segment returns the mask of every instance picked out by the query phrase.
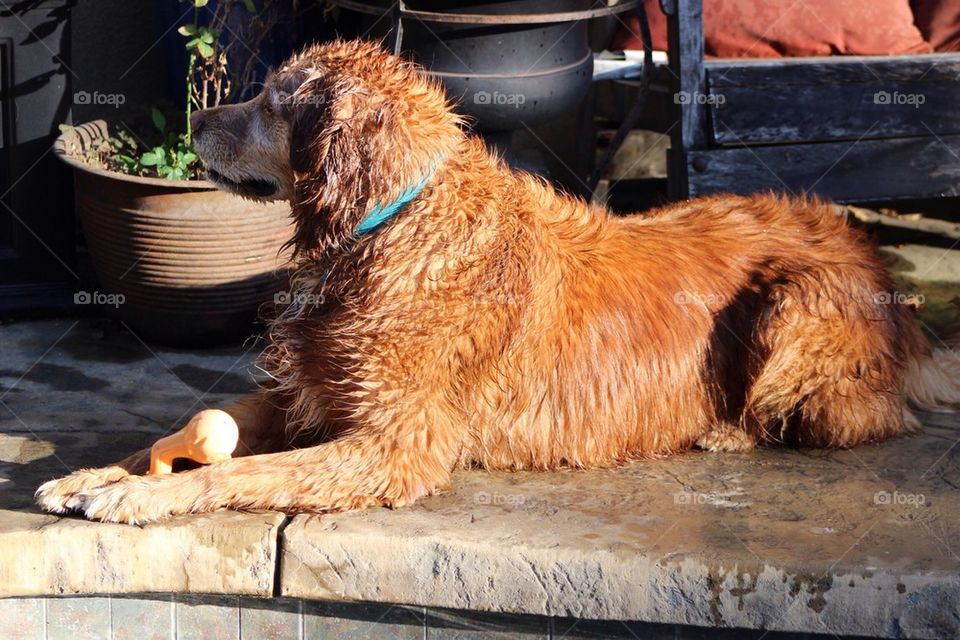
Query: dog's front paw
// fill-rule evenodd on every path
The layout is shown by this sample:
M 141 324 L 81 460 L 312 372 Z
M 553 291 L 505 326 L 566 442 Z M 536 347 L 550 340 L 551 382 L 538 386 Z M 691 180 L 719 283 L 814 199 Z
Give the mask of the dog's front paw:
M 190 494 L 189 483 L 183 481 L 180 473 L 170 475 L 130 476 L 109 485 L 103 486 L 76 494 L 67 504 L 68 509 L 79 511 L 88 519 L 109 522 L 132 524 L 141 524 L 158 521 L 175 515 L 191 512 L 196 498 Z
M 129 475 L 125 469 L 117 466 L 112 466 L 99 469 L 85 469 L 77 471 L 65 477 L 47 482 L 40 486 L 35 493 L 35 499 L 39 507 L 47 512 L 61 514 L 72 510 L 68 505 L 77 494 L 89 491 L 115 482 Z

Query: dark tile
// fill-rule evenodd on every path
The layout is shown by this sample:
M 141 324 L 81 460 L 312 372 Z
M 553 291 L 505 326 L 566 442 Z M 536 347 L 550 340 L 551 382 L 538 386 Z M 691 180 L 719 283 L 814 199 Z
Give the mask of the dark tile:
M 240 602 L 240 627 L 242 640 L 299 640 L 301 625 L 301 602 L 295 599 L 275 598 L 251 598 L 241 597 Z
M 108 597 L 64 597 L 62 598 L 49 598 L 46 602 L 46 622 L 47 640 L 102 640 L 110 636 L 110 603 Z
M 314 601 L 304 601 L 303 640 L 358 640 L 372 638 L 379 640 L 422 640 L 424 633 L 423 628 L 423 609 L 419 607 L 366 603 Z
M 45 636 L 42 598 L 12 598 L 10 599 L 0 599 L 0 638 L 12 640 L 42 640 Z
M 176 604 L 177 640 L 208 640 L 212 638 L 219 640 L 240 640 L 238 596 L 178 596 Z
M 586 639 L 595 640 L 635 640 L 639 638 L 645 640 L 678 640 L 683 637 L 675 635 L 677 627 L 673 625 L 635 622 L 586 620 L 573 618 L 553 618 L 553 638 L 575 640 Z
M 516 638 L 522 638 L 526 640 L 536 638 L 547 638 L 549 634 L 549 618 L 539 616 L 438 609 L 429 609 L 427 617 L 427 640 L 486 640 Z
M 554 618 L 553 623 L 553 638 L 557 640 L 578 640 L 582 639 L 599 640 L 830 640 L 836 637 L 831 635 L 779 632 L 774 632 L 758 629 L 720 628 L 637 622 L 584 620 L 572 618 Z M 845 640 L 868 640 L 865 638 L 845 637 Z
M 111 596 L 111 607 L 112 640 L 173 640 L 175 631 L 175 599 L 171 596 L 144 596 Z

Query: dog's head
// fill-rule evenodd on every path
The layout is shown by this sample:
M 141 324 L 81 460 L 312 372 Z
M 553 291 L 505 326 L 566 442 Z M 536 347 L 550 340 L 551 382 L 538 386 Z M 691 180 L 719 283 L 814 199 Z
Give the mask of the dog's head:
M 260 95 L 245 103 L 195 112 L 192 118 L 194 146 L 207 168 L 209 178 L 221 188 L 255 200 L 290 200 L 298 225 L 296 244 L 300 250 L 350 234 L 374 204 L 391 200 L 436 167 L 439 160 L 448 157 L 463 137 L 459 118 L 451 112 L 441 88 L 412 65 L 365 41 L 339 41 L 310 47 L 290 60 L 269 77 Z
M 281 112 L 280 93 L 270 85 L 260 95 L 245 103 L 218 107 L 194 112 L 191 117 L 192 132 L 194 147 L 206 167 L 208 179 L 219 187 L 247 198 L 264 201 L 291 199 L 294 189 L 294 180 L 289 157 L 291 123 Z

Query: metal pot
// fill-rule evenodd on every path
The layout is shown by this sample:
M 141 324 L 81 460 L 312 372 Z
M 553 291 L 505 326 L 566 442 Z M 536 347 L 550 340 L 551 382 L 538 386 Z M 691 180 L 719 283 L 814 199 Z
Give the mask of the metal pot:
M 457 110 L 475 119 L 475 129 L 486 133 L 518 129 L 548 120 L 574 108 L 587 93 L 592 80 L 593 58 L 588 43 L 588 21 L 584 19 L 551 22 L 545 17 L 538 21 L 537 14 L 555 14 L 589 10 L 594 3 L 590 0 L 410 0 L 404 4 L 411 12 L 430 12 L 450 15 L 450 21 L 444 21 L 442 15 L 429 20 L 414 18 L 403 20 L 401 48 L 442 82 L 449 96 L 459 103 Z M 461 14 L 485 16 L 528 16 L 529 21 L 521 24 L 473 24 L 459 20 Z M 378 0 L 375 5 L 383 18 L 371 32 L 383 35 L 390 24 L 390 2 Z M 335 2 L 343 7 L 359 10 L 355 2 Z
M 55 153 L 74 169 L 76 205 L 95 271 L 106 294 L 116 294 L 118 316 L 145 339 L 170 344 L 201 346 L 230 343 L 253 333 L 259 307 L 283 287 L 288 256 L 282 247 L 293 235 L 288 203 L 261 204 L 250 202 L 221 191 L 207 181 L 184 182 L 131 176 L 97 169 L 82 161 L 84 151 L 110 135 L 106 121 L 94 121 L 62 134 L 56 141 Z

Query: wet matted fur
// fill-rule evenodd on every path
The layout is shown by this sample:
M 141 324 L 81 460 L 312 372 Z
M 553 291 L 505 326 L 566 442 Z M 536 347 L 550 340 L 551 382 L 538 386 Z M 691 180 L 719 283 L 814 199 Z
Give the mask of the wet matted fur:
M 40 487 L 37 501 L 49 512 L 78 511 L 93 519 L 136 523 L 224 508 L 313 512 L 408 504 L 449 485 L 453 469 L 471 466 L 502 470 L 607 467 L 693 448 L 744 451 L 762 442 L 842 448 L 908 433 L 920 427 L 906 406 L 933 407 L 960 402 L 956 356 L 931 349 L 869 243 L 826 203 L 771 196 L 719 196 L 678 203 L 636 216 L 617 219 L 605 209 L 559 193 L 536 177 L 512 171 L 462 128 L 437 85 L 412 66 L 365 42 L 339 42 L 312 47 L 283 65 L 256 100 L 195 115 L 196 145 L 214 181 L 246 197 L 290 200 L 296 224 L 296 265 L 290 304 L 272 323 L 262 364 L 272 383 L 228 409 L 240 424 L 242 444 L 232 460 L 168 476 L 142 476 L 148 451 L 106 469 L 84 470 Z M 423 188 L 401 212 L 370 233 L 356 233 L 368 212 L 422 183 Z

